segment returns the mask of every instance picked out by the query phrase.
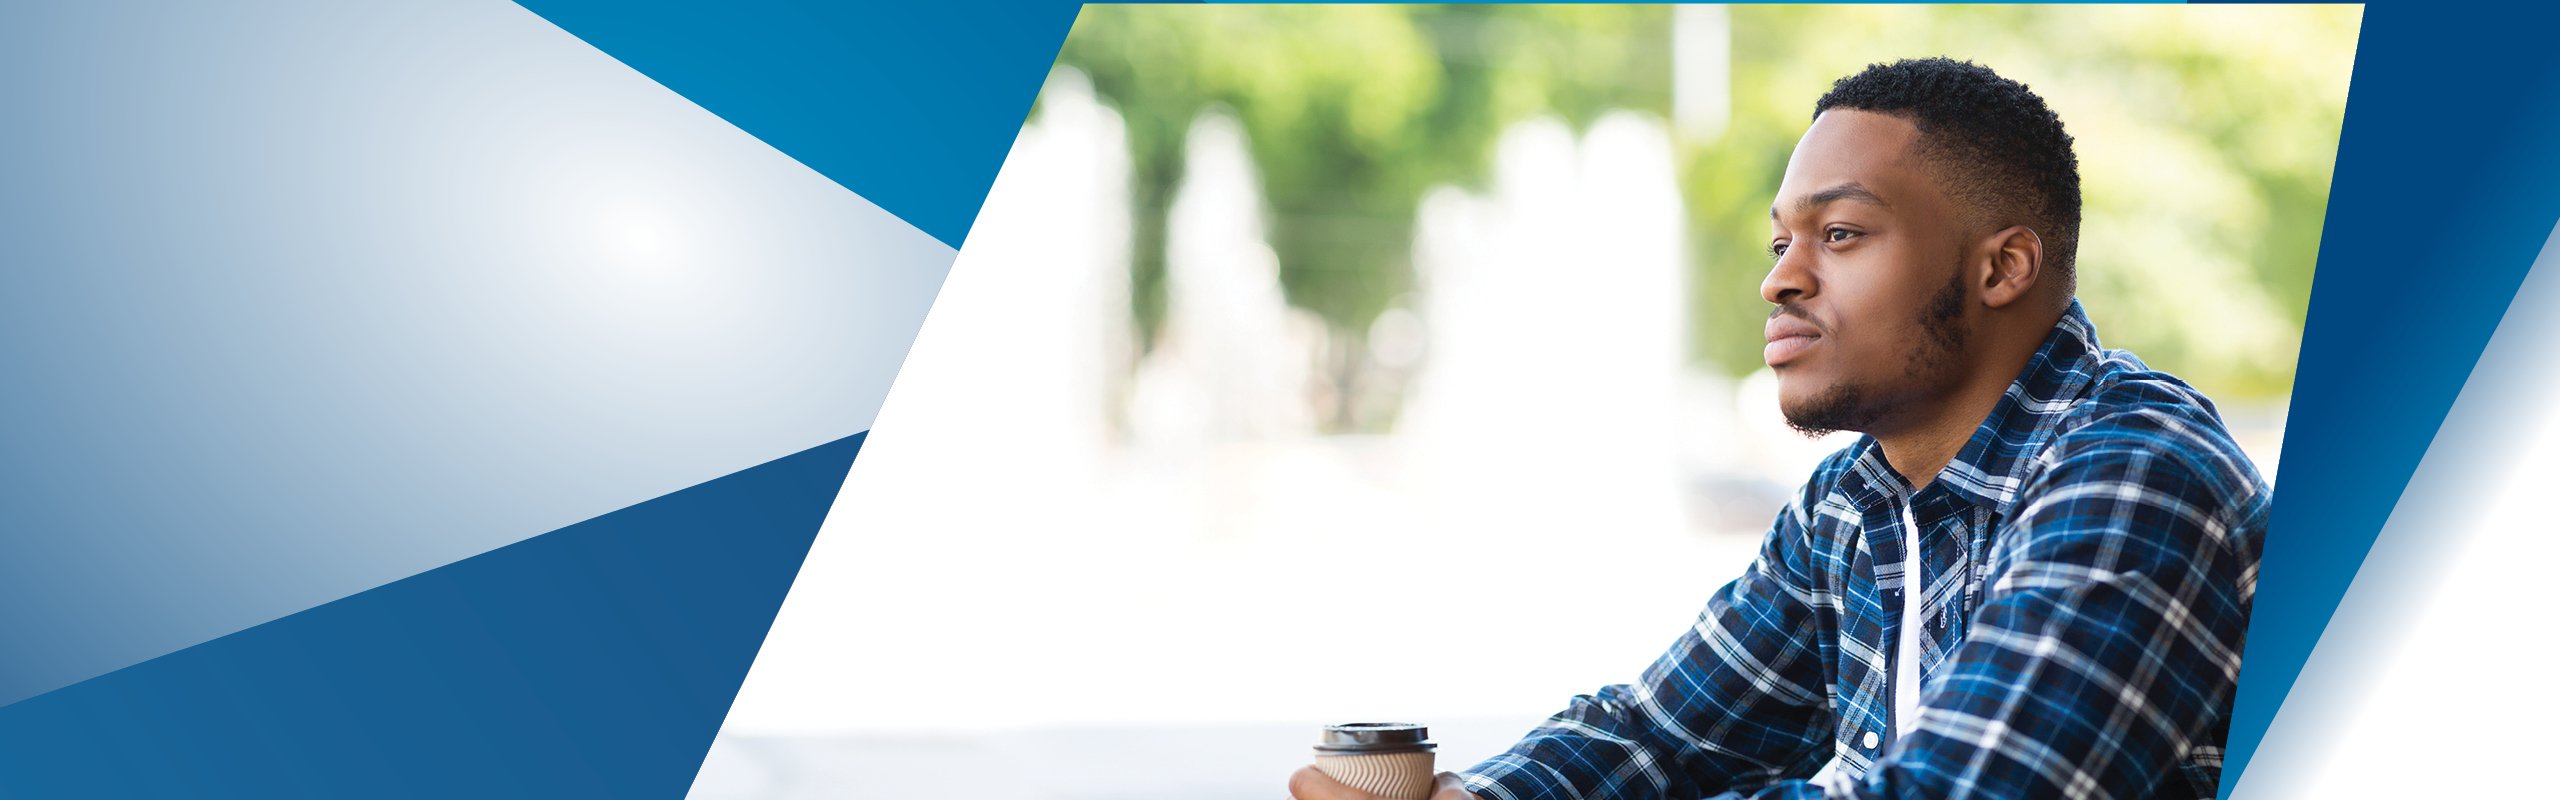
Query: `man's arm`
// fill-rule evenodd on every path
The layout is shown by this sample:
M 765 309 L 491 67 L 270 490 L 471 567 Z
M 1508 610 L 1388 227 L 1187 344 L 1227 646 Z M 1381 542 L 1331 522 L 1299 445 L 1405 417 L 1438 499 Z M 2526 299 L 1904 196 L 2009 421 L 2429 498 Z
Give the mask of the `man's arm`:
M 1504 753 L 1460 774 L 1468 790 L 1484 800 L 1534 800 L 1574 798 L 1686 798 L 1761 786 L 1782 775 L 1813 770 L 1812 760 L 1829 753 L 1828 702 L 1818 648 L 1812 581 L 1802 573 L 1806 515 L 1815 501 L 1801 496 L 1780 514 L 1756 560 L 1743 576 L 1714 593 L 1705 612 L 1636 683 L 1606 687 L 1571 704 Z
M 2067 437 L 2051 466 L 2026 489 L 2016 525 L 1993 554 L 1991 583 L 1966 639 L 1924 685 L 1919 729 L 1895 746 L 1847 795 L 1878 798 L 2144 797 L 2170 778 L 2191 748 L 2223 744 L 2203 740 L 2227 707 L 2235 687 L 2265 505 L 2263 484 L 2224 460 L 2238 457 L 2226 441 L 2184 420 L 2145 411 Z M 1819 797 L 1824 791 L 1802 781 L 1770 786 L 1760 798 Z

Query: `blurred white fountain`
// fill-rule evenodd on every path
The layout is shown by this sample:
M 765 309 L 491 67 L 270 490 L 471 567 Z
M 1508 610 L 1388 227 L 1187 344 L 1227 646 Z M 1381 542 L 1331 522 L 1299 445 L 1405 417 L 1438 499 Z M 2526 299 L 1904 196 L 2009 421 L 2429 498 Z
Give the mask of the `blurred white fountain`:
M 1573 529 L 1572 542 L 1654 540 L 1683 533 L 1675 468 L 1681 412 L 1677 401 L 1686 344 L 1682 206 L 1668 132 L 1651 119 L 1624 112 L 1604 116 L 1579 142 L 1562 123 L 1546 118 L 1516 125 L 1499 139 L 1490 194 L 1480 197 L 1445 187 L 1428 195 L 1416 230 L 1415 260 L 1429 351 L 1398 425 L 1407 450 L 1428 472 L 1423 477 L 1455 512 L 1472 517 L 1529 517 L 1547 524 L 1485 526 L 1552 541 L 1556 530 Z
M 1300 438 L 1314 432 L 1310 398 L 1315 360 L 1323 345 L 1323 325 L 1311 315 L 1287 304 L 1279 279 L 1279 264 L 1266 240 L 1260 187 L 1240 124 L 1229 115 L 1213 112 L 1197 119 L 1189 132 L 1184 180 L 1175 195 L 1167 222 L 1166 309 L 1163 330 L 1134 377 L 1129 425 L 1134 440 L 1144 446 L 1190 453 L 1216 443 Z
M 1271 786 L 1304 759 L 1302 739 L 1322 721 L 1387 716 L 1432 720 L 1451 764 L 1484 756 L 1575 693 L 1631 677 L 1692 620 L 1705 596 L 1749 558 L 1751 540 L 1688 536 L 1676 502 L 1683 294 L 1680 208 L 1667 133 L 1644 117 L 1612 114 L 1579 139 L 1552 121 L 1524 125 L 1505 137 L 1495 190 L 1482 199 L 1443 189 L 1422 213 L 1423 291 L 1370 327 L 1374 357 L 1421 380 L 1398 432 L 1385 437 L 1318 435 L 1313 410 L 1323 327 L 1283 299 L 1245 139 L 1232 118 L 1212 113 L 1193 126 L 1187 175 L 1171 211 L 1164 334 L 1141 365 L 1128 366 L 1126 141 L 1120 120 L 1072 73 L 1058 74 L 1007 163 L 697 781 L 696 797 L 1241 796 L 1214 786 Z M 1156 773 L 1152 750 L 1184 742 L 1196 749 L 1176 788 L 1134 789 L 1128 775 Z M 1463 638 L 1483 631 L 1528 632 L 1543 646 L 1509 655 Z M 1111 435 L 1111 376 L 1132 374 L 1125 440 Z M 1400 620 L 1344 616 L 1344 602 L 1408 610 Z M 991 784 L 950 785 L 945 767 L 985 772 Z

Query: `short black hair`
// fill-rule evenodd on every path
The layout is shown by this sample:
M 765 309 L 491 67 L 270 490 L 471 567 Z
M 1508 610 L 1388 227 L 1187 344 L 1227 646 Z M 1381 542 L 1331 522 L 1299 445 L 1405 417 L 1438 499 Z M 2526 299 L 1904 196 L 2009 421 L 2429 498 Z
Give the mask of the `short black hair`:
M 1816 103 L 1814 117 L 1835 108 L 1871 111 L 1910 120 L 1919 131 L 1923 154 L 1955 197 L 2000 226 L 2023 223 L 2036 230 L 2068 296 L 2072 282 L 2082 198 L 2073 141 L 2057 115 L 2028 87 L 1971 62 L 1934 57 L 1873 64 L 1859 73 L 1839 79 Z

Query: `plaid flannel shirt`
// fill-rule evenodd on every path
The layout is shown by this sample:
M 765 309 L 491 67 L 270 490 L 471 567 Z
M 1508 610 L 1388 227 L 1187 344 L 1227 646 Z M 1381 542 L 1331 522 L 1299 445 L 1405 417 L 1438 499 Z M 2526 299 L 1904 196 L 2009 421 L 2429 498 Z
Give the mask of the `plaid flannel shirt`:
M 1470 790 L 1489 800 L 1561 798 L 1692 798 L 1729 792 L 1761 798 L 2215 797 L 2270 493 L 2203 395 L 2123 351 L 2104 350 L 2076 301 L 1955 459 L 1916 494 L 1868 436 L 1828 458 L 1778 517 L 1753 565 L 1713 595 L 1703 615 L 1638 681 L 1581 696 L 1506 752 L 1464 772 Z M 1920 686 L 1891 686 L 1900 614 L 1910 586 L 1921 587 Z M 1898 738 L 1893 699 L 1895 691 L 1919 691 L 1917 728 Z M 1904 576 L 1905 508 L 1919 525 L 1920 578 Z M 1819 782 L 1805 780 L 1836 758 Z

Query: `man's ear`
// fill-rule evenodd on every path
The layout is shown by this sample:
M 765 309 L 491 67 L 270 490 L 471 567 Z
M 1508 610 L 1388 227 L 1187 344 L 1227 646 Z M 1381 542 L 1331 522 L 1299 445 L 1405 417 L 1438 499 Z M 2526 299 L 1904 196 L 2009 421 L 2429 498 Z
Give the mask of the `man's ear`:
M 2003 308 L 2023 298 L 2033 296 L 2046 277 L 2041 238 L 2027 226 L 2012 226 L 1992 233 L 1979 242 L 1976 262 L 1983 302 L 1992 308 Z

